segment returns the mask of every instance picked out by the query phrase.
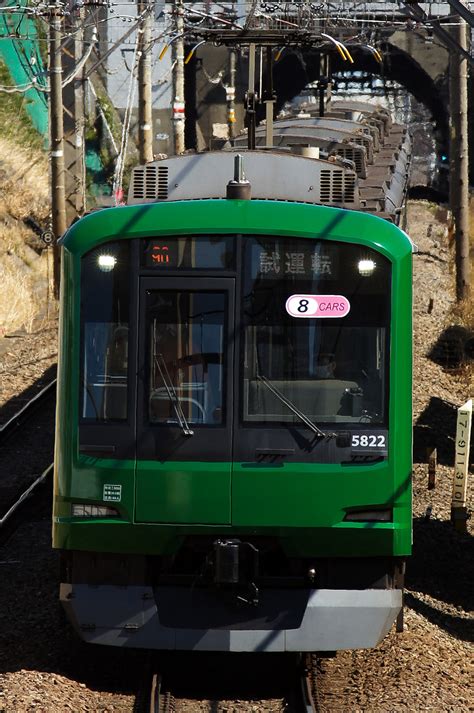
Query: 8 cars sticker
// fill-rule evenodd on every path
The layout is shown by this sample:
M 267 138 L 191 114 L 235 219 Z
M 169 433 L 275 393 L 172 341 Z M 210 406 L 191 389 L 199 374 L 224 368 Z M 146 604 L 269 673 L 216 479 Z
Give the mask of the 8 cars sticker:
M 339 295 L 316 295 L 296 294 L 289 297 L 286 302 L 285 307 L 288 314 L 293 317 L 300 318 L 339 318 L 347 316 L 350 310 L 350 305 L 349 301 L 346 297 Z

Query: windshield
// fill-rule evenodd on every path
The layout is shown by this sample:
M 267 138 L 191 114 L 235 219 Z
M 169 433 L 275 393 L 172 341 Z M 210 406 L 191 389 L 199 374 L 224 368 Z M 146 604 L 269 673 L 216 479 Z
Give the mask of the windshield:
M 209 426 L 222 424 L 224 420 L 224 371 L 226 294 L 219 291 L 205 291 L 204 286 L 202 291 L 182 290 L 151 290 L 147 292 L 147 325 L 149 336 L 150 361 L 148 415 L 150 423 L 178 424 L 189 430 L 188 424 Z
M 249 424 L 297 423 L 298 419 L 265 384 L 261 377 L 268 379 L 281 394 L 315 423 L 363 422 L 383 425 L 387 423 L 388 361 L 391 270 L 389 261 L 380 254 L 365 247 L 345 243 L 265 236 L 244 239 L 243 316 L 243 378 L 242 421 Z

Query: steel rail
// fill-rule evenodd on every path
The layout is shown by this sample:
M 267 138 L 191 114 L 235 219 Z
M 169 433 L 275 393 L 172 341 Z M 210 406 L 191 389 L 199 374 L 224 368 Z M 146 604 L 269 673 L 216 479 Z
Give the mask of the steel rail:
M 316 683 L 315 679 L 316 675 L 311 655 L 307 654 L 303 660 L 303 667 L 300 675 L 298 684 L 300 705 L 298 710 L 302 713 L 320 713 L 321 708 L 319 701 L 319 696 L 316 687 Z M 316 695 L 312 695 L 314 691 Z
M 170 691 L 165 690 L 163 686 L 163 678 L 161 673 L 155 671 L 152 673 L 149 703 L 147 707 L 147 713 L 173 713 L 174 709 L 174 698 Z
M 3 527 L 6 522 L 16 511 L 23 502 L 24 502 L 37 486 L 41 484 L 48 476 L 53 469 L 54 463 L 49 465 L 43 473 L 35 479 L 31 485 L 26 489 L 16 501 L 9 509 L 0 519 L 0 528 Z
M 57 380 L 54 379 L 49 383 L 29 401 L 13 416 L 4 424 L 0 428 L 0 442 L 4 440 L 8 437 L 21 425 L 25 418 L 26 414 L 28 414 L 46 398 L 56 385 Z
M 302 704 L 301 709 L 301 713 L 317 713 L 318 709 L 315 704 L 311 691 L 311 682 L 307 674 L 303 674 L 300 681 L 301 691 Z

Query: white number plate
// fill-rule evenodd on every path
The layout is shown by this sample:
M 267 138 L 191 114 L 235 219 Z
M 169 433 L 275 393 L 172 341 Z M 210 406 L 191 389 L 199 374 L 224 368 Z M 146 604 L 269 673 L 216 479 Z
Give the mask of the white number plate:
M 387 437 L 386 433 L 379 433 L 362 433 L 352 434 L 351 443 L 352 448 L 358 450 L 368 450 L 387 451 Z

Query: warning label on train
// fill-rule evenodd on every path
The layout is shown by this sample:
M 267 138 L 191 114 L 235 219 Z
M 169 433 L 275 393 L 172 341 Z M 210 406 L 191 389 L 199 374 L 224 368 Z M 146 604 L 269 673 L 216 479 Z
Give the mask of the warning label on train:
M 104 484 L 103 489 L 103 500 L 111 502 L 120 502 L 121 500 L 122 484 Z

